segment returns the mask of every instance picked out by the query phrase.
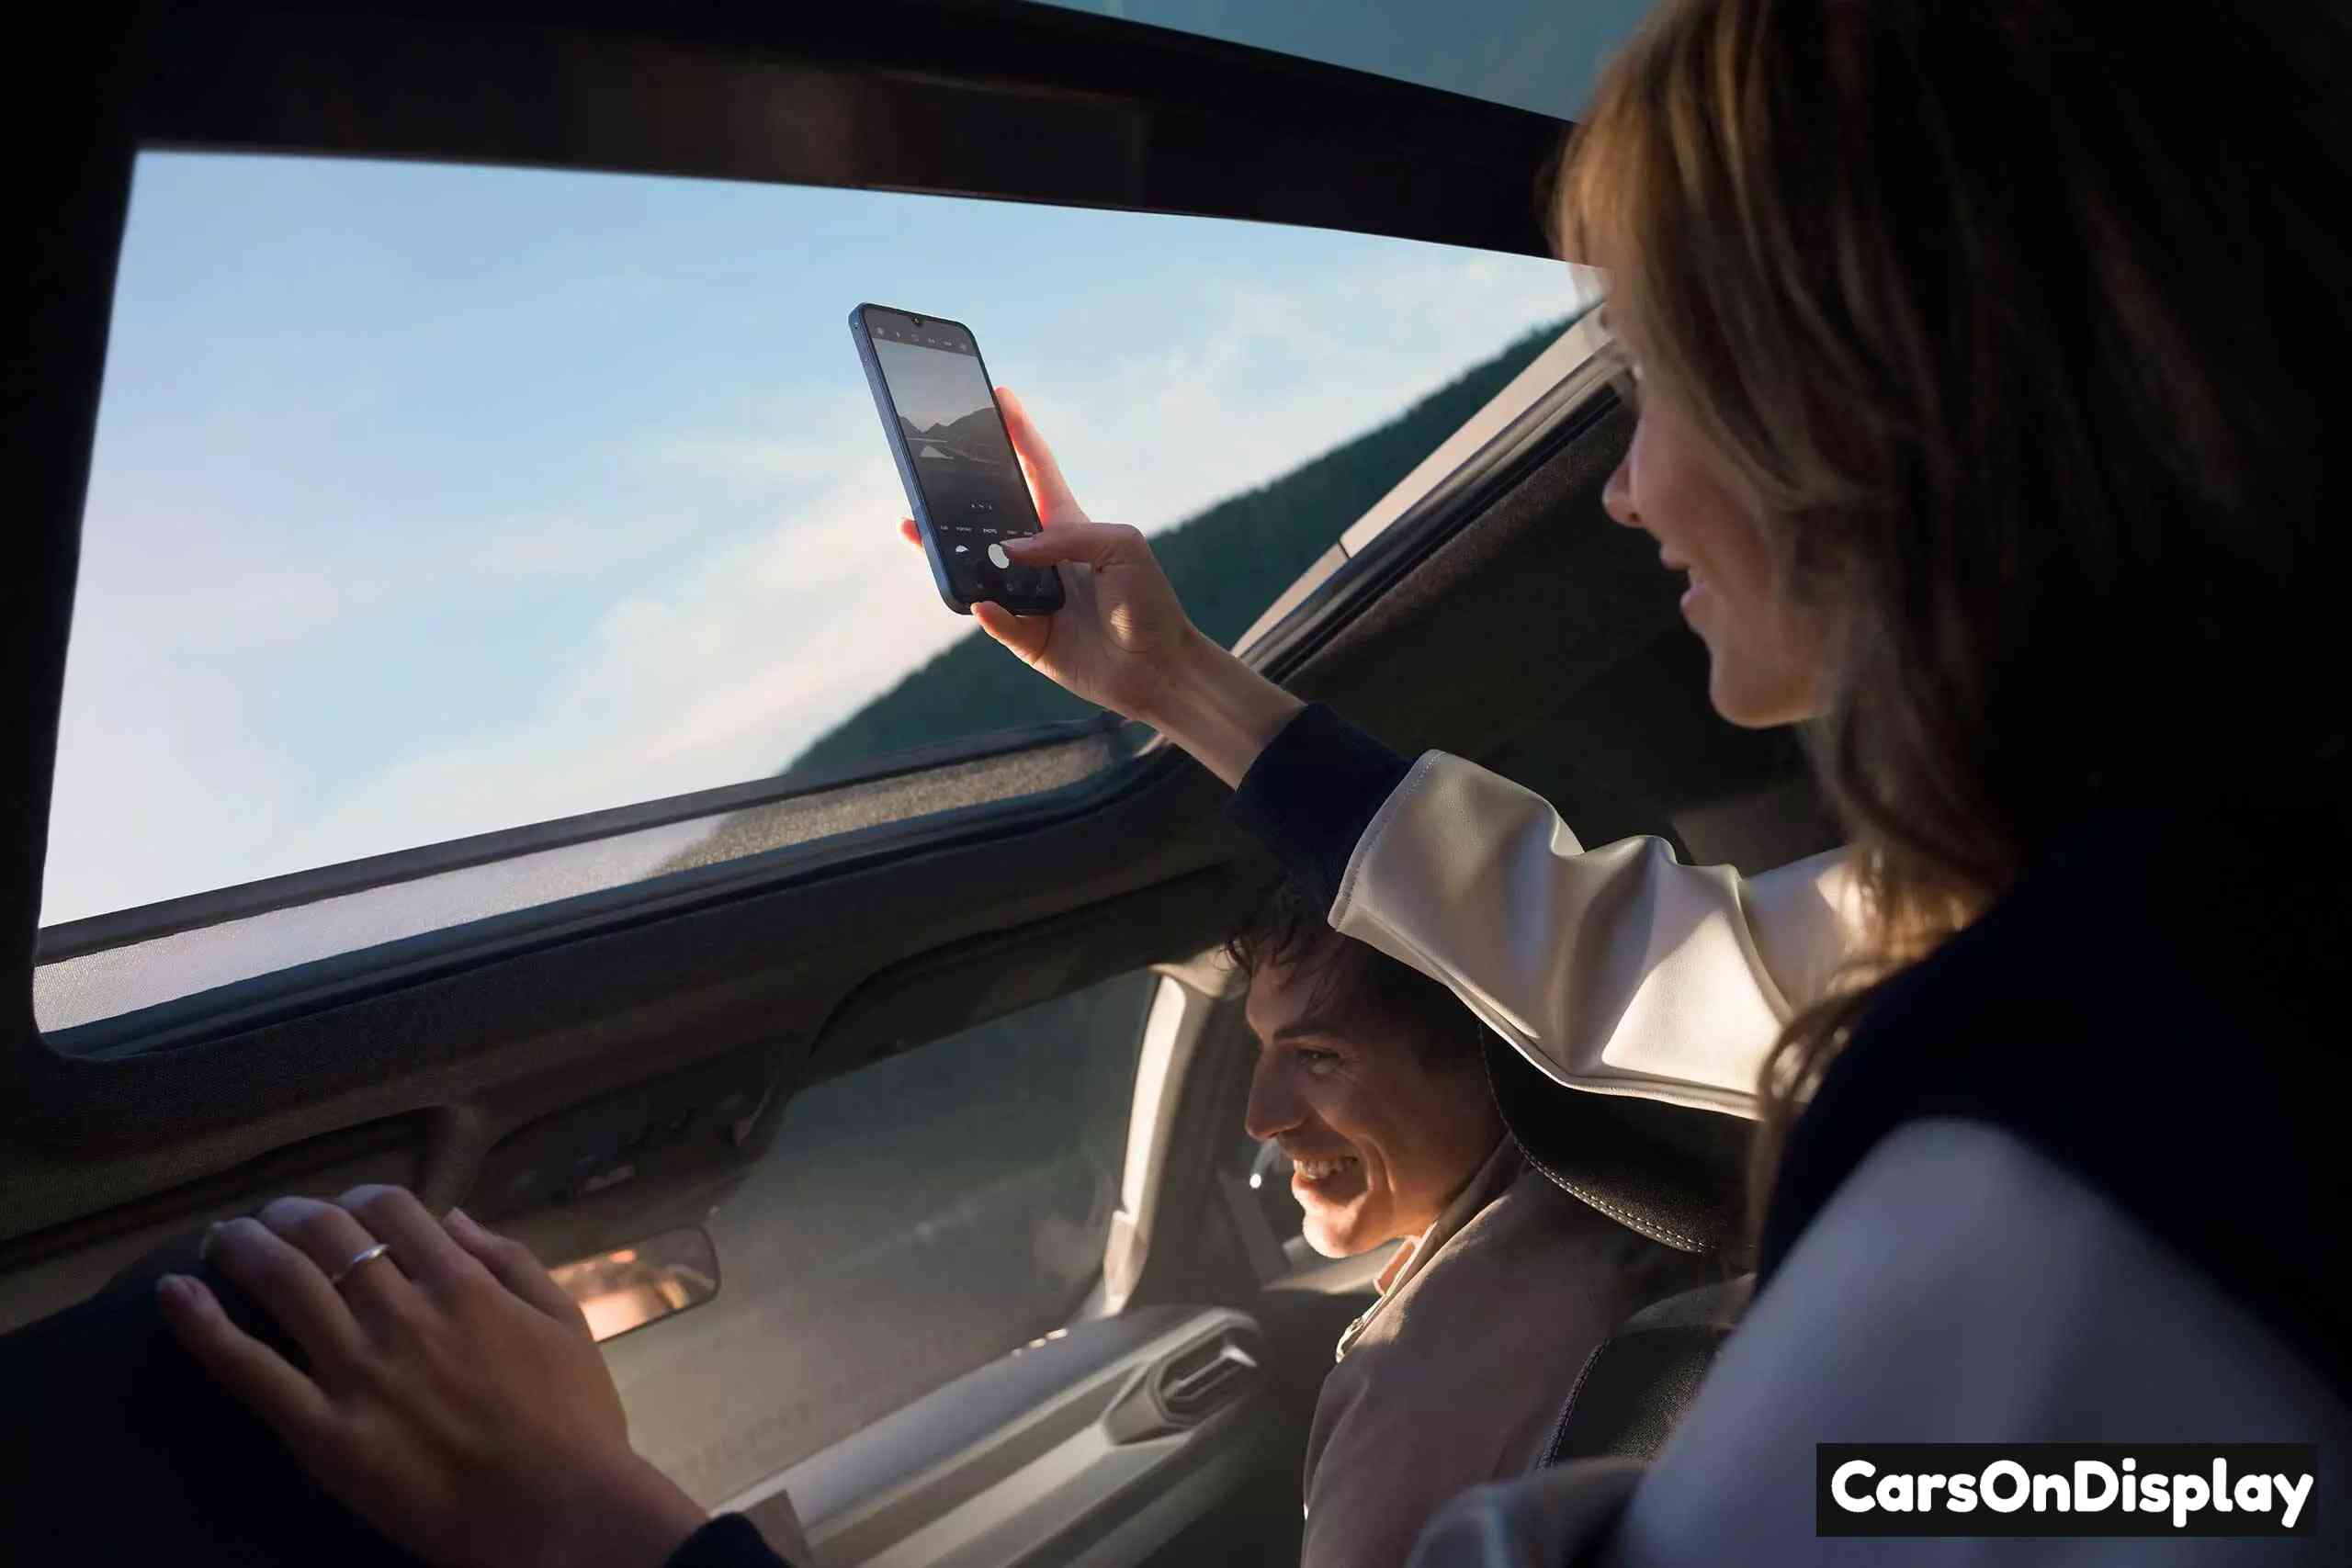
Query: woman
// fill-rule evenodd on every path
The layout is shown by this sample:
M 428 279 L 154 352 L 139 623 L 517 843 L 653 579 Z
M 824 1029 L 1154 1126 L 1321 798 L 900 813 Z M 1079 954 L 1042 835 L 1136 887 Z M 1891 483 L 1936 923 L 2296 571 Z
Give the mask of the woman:
M 1423 1538 L 1420 1561 L 1558 1561 L 1600 1540 L 1621 1562 L 1807 1561 L 1841 1544 L 1815 1537 L 1813 1445 L 1829 1440 L 2352 1442 L 2344 1298 L 2327 1289 L 2345 1190 L 2328 1116 L 2352 1085 L 2328 1022 L 2344 977 L 2346 744 L 2335 683 L 2346 486 L 2314 390 L 2352 359 L 2346 24 L 2317 3 L 2233 8 L 2183 35 L 2132 6 L 1882 0 L 1674 0 L 1613 64 L 1559 185 L 1563 250 L 1613 271 L 1611 321 L 1638 389 L 1639 424 L 1607 504 L 1691 577 L 1683 612 L 1710 651 L 1713 701 L 1736 724 L 1809 723 L 1852 841 L 1849 882 L 1816 864 L 1755 890 L 1672 866 L 1642 846 L 1585 854 L 1533 797 L 1453 758 L 1405 761 L 1261 680 L 1192 632 L 1138 535 L 1086 520 L 1026 420 L 1013 422 L 1048 528 L 1016 555 L 1063 568 L 1070 605 L 1048 622 L 978 609 L 986 631 L 1071 691 L 1152 723 L 1238 790 L 1236 810 L 1332 897 L 1332 924 L 1442 978 L 1547 1072 L 1588 1087 L 1759 1111 L 1760 1292 L 1679 1435 L 1652 1472 L 1574 1467 L 1465 1498 Z M 510 1337 L 499 1390 L 445 1375 L 445 1393 L 338 1393 L 260 1357 L 198 1290 L 168 1283 L 165 1306 L 190 1348 L 278 1423 L 336 1493 L 438 1561 L 460 1562 L 481 1519 L 548 1543 L 587 1502 L 465 1477 L 479 1457 L 560 1440 L 528 1408 L 571 1388 L 568 1451 L 608 1517 L 609 1560 L 649 1563 L 695 1519 L 630 1460 L 609 1393 L 534 1269 L 455 1225 L 448 1254 L 406 1216 L 433 1282 L 387 1305 L 403 1378 L 430 1382 L 478 1334 Z M 1701 1003 L 1746 965 L 1726 1016 L 1680 1014 L 1672 943 L 1596 1008 L 1577 927 L 1627 885 L 1687 903 L 1686 934 L 1713 932 Z M 246 1222 L 221 1247 L 281 1314 L 325 1307 L 326 1276 Z M 696 1532 L 676 1562 L 728 1560 L 723 1520 Z M 2345 1561 L 2342 1506 L 2320 1509 L 2321 1549 Z M 2096 1555 L 2098 1542 L 2041 1541 L 2044 1561 Z

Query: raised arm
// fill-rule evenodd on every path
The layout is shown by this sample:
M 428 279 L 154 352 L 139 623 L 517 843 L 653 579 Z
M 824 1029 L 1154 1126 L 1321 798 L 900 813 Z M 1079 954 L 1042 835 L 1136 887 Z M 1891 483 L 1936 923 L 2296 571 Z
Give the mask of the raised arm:
M 1441 980 L 1539 1067 L 1566 1085 L 1747 1114 L 1761 1060 L 1793 1006 L 1820 993 L 1845 949 L 1853 915 L 1842 853 L 1832 851 L 1749 879 L 1726 867 L 1684 866 L 1662 838 L 1634 838 L 1589 851 L 1542 797 L 1464 760 L 1435 750 L 1409 762 L 1318 705 L 1306 707 L 1262 752 L 1238 791 L 1233 813 L 1329 903 L 1331 925 Z
M 1796 1002 L 1816 996 L 1847 944 L 1851 902 L 1840 854 L 1819 855 L 1758 877 L 1679 864 L 1665 840 L 1642 837 L 1589 851 L 1541 797 L 1464 760 L 1437 751 L 1408 761 L 1319 706 L 1308 707 L 1193 628 L 1140 533 L 1088 518 L 1016 397 L 998 393 L 1037 502 L 1044 531 L 1008 547 L 1023 564 L 1059 566 L 1068 602 L 1056 615 L 1019 619 L 990 604 L 975 607 L 986 632 L 1077 695 L 1153 725 L 1237 790 L 1233 812 L 1327 902 L 1331 925 L 1446 983 L 1477 1014 L 1561 1083 L 1740 1113 L 1750 1111 L 1759 1063 Z
M 1057 568 L 1065 589 L 1065 606 L 1051 616 L 1018 617 L 991 602 L 974 604 L 974 616 L 986 633 L 1043 674 L 1083 699 L 1153 726 L 1229 785 L 1237 784 L 1257 756 L 1302 704 L 1193 627 L 1141 533 L 1131 526 L 1093 522 L 1080 506 L 1050 450 L 1011 389 L 997 389 L 997 396 L 1037 507 L 1043 533 L 1003 540 L 1004 548 L 1022 566 Z M 901 519 L 900 534 L 920 549 L 920 535 L 912 519 Z

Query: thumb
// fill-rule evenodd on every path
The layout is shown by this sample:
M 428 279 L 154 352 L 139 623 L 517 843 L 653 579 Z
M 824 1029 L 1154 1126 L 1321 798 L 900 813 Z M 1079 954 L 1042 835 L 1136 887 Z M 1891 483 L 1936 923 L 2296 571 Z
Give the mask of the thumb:
M 1060 524 L 1045 528 L 1042 532 L 1008 538 L 1002 542 L 1009 556 L 1025 566 L 1041 567 L 1067 561 L 1083 563 L 1099 570 L 1133 563 L 1149 554 L 1140 531 L 1131 525 L 1087 522 Z
M 986 634 L 1034 666 L 1043 655 L 1051 633 L 1052 618 L 1044 616 L 1023 619 L 990 600 L 973 604 L 972 614 Z

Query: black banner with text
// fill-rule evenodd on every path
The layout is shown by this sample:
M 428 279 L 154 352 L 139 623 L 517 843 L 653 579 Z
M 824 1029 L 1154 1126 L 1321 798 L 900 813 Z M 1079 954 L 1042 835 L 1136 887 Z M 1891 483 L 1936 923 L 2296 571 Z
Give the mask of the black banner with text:
M 1816 1535 L 1847 1537 L 2162 1537 L 2304 1536 L 2311 1534 L 2319 1466 L 2316 1446 L 2290 1444 L 1836 1444 L 1816 1445 Z

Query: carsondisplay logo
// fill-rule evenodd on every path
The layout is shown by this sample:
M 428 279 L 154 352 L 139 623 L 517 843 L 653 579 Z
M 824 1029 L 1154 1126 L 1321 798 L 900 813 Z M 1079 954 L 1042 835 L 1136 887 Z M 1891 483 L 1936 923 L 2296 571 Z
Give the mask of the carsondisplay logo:
M 1878 1474 L 1876 1467 L 1865 1460 L 1849 1460 L 1832 1473 L 1832 1492 L 1841 1506 L 1859 1514 L 1880 1508 L 1899 1512 L 1943 1507 L 1953 1513 L 1968 1513 L 1979 1506 L 2003 1514 L 2025 1508 L 2090 1514 L 2113 1506 L 2123 1512 L 2171 1512 L 2174 1529 L 2184 1529 L 2189 1516 L 2210 1506 L 2221 1512 L 2266 1513 L 2283 1503 L 2279 1522 L 2286 1529 L 2294 1528 L 2312 1486 L 2312 1475 L 2245 1474 L 2231 1479 L 2225 1461 L 2214 1459 L 2210 1478 L 2189 1474 L 2137 1474 L 2136 1461 L 2127 1457 L 2119 1468 L 2098 1461 L 2075 1461 L 2069 1475 L 2033 1474 L 2015 1460 L 1997 1460 L 1976 1474 Z M 1939 1489 L 1947 1495 L 1939 1506 L 1935 1495 Z M 1876 1485 L 1861 1490 L 1876 1475 Z
M 2115 1536 L 2307 1534 L 2316 1471 L 2316 1450 L 2299 1445 L 1819 1445 L 1816 1530 L 1823 1535 L 1925 1536 L 2001 1535 Z

